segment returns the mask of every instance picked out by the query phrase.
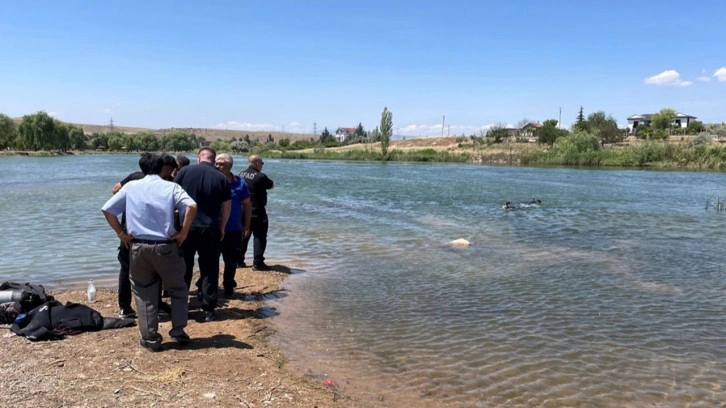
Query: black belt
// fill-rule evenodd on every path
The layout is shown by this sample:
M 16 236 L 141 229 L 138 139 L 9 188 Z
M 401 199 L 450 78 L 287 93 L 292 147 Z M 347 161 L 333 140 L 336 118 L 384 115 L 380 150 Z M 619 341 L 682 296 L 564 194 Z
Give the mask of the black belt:
M 173 240 L 154 240 L 138 239 L 134 238 L 133 240 L 132 238 L 132 243 L 136 243 L 153 245 L 162 244 L 170 244 L 176 242 Z

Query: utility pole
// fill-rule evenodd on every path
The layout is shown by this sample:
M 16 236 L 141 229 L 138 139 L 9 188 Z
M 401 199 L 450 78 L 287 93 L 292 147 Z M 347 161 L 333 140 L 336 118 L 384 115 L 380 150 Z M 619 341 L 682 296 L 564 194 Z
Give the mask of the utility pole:
M 450 125 L 447 125 L 447 137 L 450 137 Z
M 114 131 L 114 123 L 112 118 L 111 116 L 109 123 L 110 129 L 110 133 L 113 133 Z
M 443 137 L 445 122 L 445 115 L 443 115 L 442 124 L 441 137 Z
M 313 127 L 313 132 L 314 136 L 317 136 L 317 126 L 316 122 L 314 122 Z
M 562 109 L 560 106 L 559 111 L 558 128 L 559 129 L 561 129 L 561 121 Z

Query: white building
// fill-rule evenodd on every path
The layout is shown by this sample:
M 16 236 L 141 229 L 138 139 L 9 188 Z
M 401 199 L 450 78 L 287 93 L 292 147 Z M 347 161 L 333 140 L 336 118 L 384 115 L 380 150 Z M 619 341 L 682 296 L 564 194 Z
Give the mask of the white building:
M 627 119 L 628 123 L 628 129 L 631 134 L 635 132 L 635 129 L 640 126 L 648 126 L 651 124 L 652 116 L 655 114 L 638 114 L 629 116 Z M 678 112 L 672 123 L 671 123 L 673 127 L 686 127 L 692 122 L 696 120 L 697 117 Z

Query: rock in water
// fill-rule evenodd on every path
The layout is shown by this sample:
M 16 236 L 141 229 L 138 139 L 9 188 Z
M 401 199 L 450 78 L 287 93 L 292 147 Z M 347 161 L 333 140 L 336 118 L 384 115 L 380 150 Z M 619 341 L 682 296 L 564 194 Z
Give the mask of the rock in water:
M 460 238 L 449 242 L 448 245 L 452 247 L 461 248 L 466 248 L 470 246 L 470 242 L 465 239 Z

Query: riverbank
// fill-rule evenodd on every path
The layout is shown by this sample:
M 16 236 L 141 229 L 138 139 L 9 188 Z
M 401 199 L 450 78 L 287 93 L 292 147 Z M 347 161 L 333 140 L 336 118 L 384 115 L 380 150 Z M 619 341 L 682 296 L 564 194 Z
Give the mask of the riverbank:
M 502 166 L 556 166 L 602 168 L 643 168 L 705 170 L 723 170 L 726 166 L 726 146 L 716 141 L 707 142 L 690 136 L 673 137 L 666 141 L 638 140 L 630 136 L 624 143 L 601 145 L 595 140 L 574 136 L 571 140 L 553 146 L 531 143 L 482 143 L 481 139 L 458 137 L 426 138 L 392 141 L 385 156 L 381 153 L 380 143 L 346 145 L 338 147 L 314 148 L 298 150 L 268 150 L 260 153 L 266 156 L 288 159 L 349 160 L 374 161 L 440 162 L 455 162 Z
M 237 281 L 241 283 L 232 299 L 220 299 L 221 320 L 203 324 L 203 314 L 196 301 L 191 301 L 187 332 L 193 338 L 189 345 L 181 347 L 170 341 L 167 333 L 170 328 L 169 317 L 161 319 L 160 332 L 166 338 L 161 352 L 153 353 L 140 348 L 138 327 L 83 333 L 57 341 L 32 342 L 11 332 L 7 326 L 3 326 L 3 335 L 0 341 L 4 356 L 0 365 L 0 376 L 3 380 L 0 389 L 0 399 L 9 406 L 22 407 L 53 406 L 153 406 L 196 407 L 200 406 L 331 407 L 367 406 L 342 395 L 335 383 L 325 384 L 323 378 L 300 377 L 285 368 L 286 356 L 270 344 L 269 337 L 274 331 L 268 319 L 277 312 L 264 301 L 287 294 L 282 284 L 289 271 L 286 267 L 276 266 L 277 272 L 255 272 L 248 268 L 238 269 Z M 117 291 L 103 289 L 98 292 L 96 303 L 89 305 L 106 317 L 116 317 Z M 84 290 L 50 292 L 61 302 L 86 303 Z
M 692 136 L 675 136 L 666 141 L 638 140 L 631 136 L 622 143 L 601 146 L 595 141 L 572 140 L 568 143 L 557 144 L 553 147 L 546 145 L 525 142 L 489 143 L 482 138 L 461 137 L 423 137 L 391 141 L 386 155 L 382 155 L 380 143 L 365 143 L 328 147 L 318 147 L 292 150 L 283 148 L 276 144 L 266 144 L 239 155 L 258 154 L 271 158 L 292 159 L 372 161 L 432 162 L 447 163 L 471 163 L 498 166 L 556 166 L 602 168 L 643 168 L 705 170 L 723 170 L 726 166 L 726 146 L 714 140 L 707 142 Z M 127 152 L 87 151 L 1 151 L 0 155 L 51 156 L 82 154 L 127 154 Z M 185 152 L 189 157 L 194 156 L 196 152 Z

